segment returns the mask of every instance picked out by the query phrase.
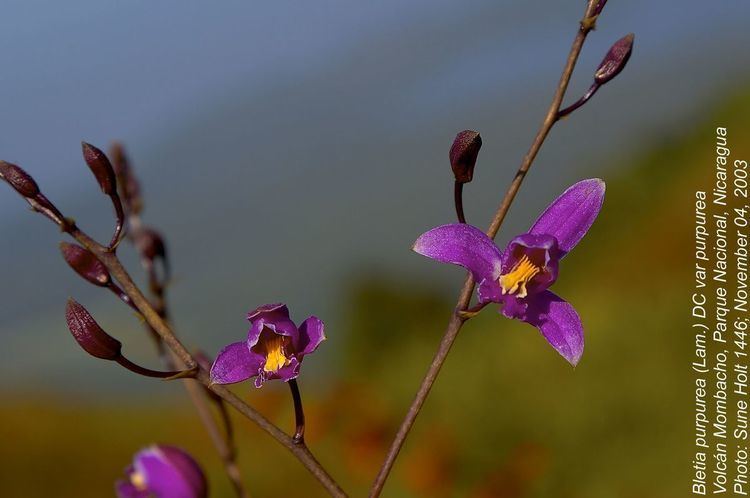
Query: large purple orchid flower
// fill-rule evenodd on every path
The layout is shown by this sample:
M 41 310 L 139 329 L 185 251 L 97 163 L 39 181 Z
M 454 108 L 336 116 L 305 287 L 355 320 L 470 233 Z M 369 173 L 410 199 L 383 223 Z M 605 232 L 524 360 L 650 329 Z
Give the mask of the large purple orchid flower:
M 246 340 L 230 344 L 220 351 L 211 368 L 210 375 L 212 383 L 221 384 L 236 383 L 255 377 L 255 386 L 260 388 L 266 380 L 277 379 L 288 381 L 297 377 L 304 357 L 313 352 L 325 338 L 323 321 L 314 316 L 307 318 L 298 328 L 290 318 L 287 306 L 280 303 L 261 306 L 248 314 L 248 320 L 252 323 Z
M 176 447 L 165 445 L 155 445 L 142 450 L 135 455 L 132 465 L 126 469 L 127 480 L 121 480 L 116 483 L 116 491 L 118 498 L 205 498 L 207 494 L 207 485 L 205 477 L 200 467 L 188 453 Z
M 478 285 L 478 297 L 480 305 L 495 302 L 502 305 L 501 311 L 506 317 L 521 320 L 538 328 L 549 343 L 569 362 L 575 366 L 583 353 L 584 339 L 581 321 L 573 306 L 547 289 L 556 281 L 558 274 L 558 263 L 585 235 L 595 220 L 603 203 L 605 183 L 598 179 L 588 179 L 579 182 L 569 188 L 543 212 L 528 232 L 513 238 L 504 251 L 500 250 L 490 238 L 478 228 L 465 224 L 449 224 L 432 229 L 418 238 L 413 247 L 415 252 L 439 261 L 463 266 L 471 272 Z

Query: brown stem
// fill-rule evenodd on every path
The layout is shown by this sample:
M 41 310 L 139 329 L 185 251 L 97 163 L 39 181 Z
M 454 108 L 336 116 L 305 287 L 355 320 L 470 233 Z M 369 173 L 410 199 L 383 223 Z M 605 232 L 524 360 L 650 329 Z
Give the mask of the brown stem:
M 236 457 L 236 449 L 234 445 L 234 431 L 232 421 L 226 406 L 226 404 L 222 398 L 215 397 L 216 402 L 224 428 L 224 436 L 229 452 L 227 456 L 229 460 L 234 461 Z M 214 396 L 212 392 L 210 396 Z
M 295 415 L 295 431 L 293 439 L 296 444 L 304 445 L 305 420 L 302 402 L 299 387 L 296 379 L 293 379 L 288 382 L 291 392 L 293 400 Z
M 125 294 L 129 296 L 146 321 L 159 335 L 166 345 L 186 368 L 193 368 L 198 364 L 191 354 L 177 338 L 165 320 L 160 316 L 133 281 L 115 254 L 110 252 L 87 235 L 74 227 L 70 232 L 77 241 L 96 255 L 120 284 Z M 325 488 L 333 497 L 346 497 L 347 495 L 316 459 L 305 445 L 296 445 L 292 438 L 224 386 L 211 384 L 208 372 L 200 368 L 195 378 L 253 422 L 278 442 L 288 449 Z
M 224 434 L 222 434 L 210 409 L 204 387 L 195 382 L 186 381 L 184 386 L 197 414 L 220 458 L 224 466 L 225 472 L 238 498 L 249 498 L 249 494 L 243 484 L 240 470 L 236 460 L 236 451 L 233 442 L 233 432 L 230 418 L 223 401 L 219 397 L 217 403 L 222 421 L 225 428 Z M 166 321 L 168 316 L 165 294 L 165 287 L 159 279 L 156 272 L 152 261 L 141 258 L 148 277 L 149 289 L 153 297 L 152 304 L 156 312 L 162 320 Z M 162 338 L 147 321 L 147 328 L 150 334 L 154 337 L 159 355 L 168 366 L 182 363 L 173 351 L 166 352 Z M 141 223 L 140 216 L 136 213 L 130 212 L 129 217 L 130 226 L 135 230 L 141 229 Z M 125 302 L 134 307 L 131 299 L 115 285 L 111 284 L 120 292 L 116 292 Z M 134 240 L 132 232 L 130 240 Z M 167 263 L 165 259 L 165 268 Z
M 416 419 L 463 324 L 467 320 L 460 316 L 460 311 L 468 309 L 474 289 L 474 279 L 469 275 L 466 279 L 456 305 L 438 349 L 418 390 L 401 424 L 369 493 L 370 498 L 376 498 L 380 495 L 397 457 Z M 491 238 L 495 237 L 527 173 L 543 144 L 551 129 L 557 121 L 560 108 L 572 74 L 586 37 L 593 27 L 592 15 L 599 0 L 589 0 L 584 16 L 574 40 L 552 101 L 541 125 L 532 143 L 497 210 L 487 231 L 487 235 Z

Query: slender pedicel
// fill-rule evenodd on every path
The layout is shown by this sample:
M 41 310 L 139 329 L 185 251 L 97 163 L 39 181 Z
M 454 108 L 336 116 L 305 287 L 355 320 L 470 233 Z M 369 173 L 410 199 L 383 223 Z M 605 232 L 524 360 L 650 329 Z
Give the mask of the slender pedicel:
M 298 384 L 295 378 L 288 382 L 291 392 L 294 404 L 295 418 L 295 432 L 293 436 L 293 439 L 296 444 L 304 444 L 305 420 L 302 402 Z

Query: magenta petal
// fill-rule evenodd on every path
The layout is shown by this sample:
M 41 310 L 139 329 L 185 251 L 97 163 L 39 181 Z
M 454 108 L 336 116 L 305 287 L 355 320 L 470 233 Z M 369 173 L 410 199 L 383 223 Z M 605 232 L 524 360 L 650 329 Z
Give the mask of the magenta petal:
M 301 358 L 305 355 L 314 352 L 321 342 L 326 339 L 324 332 L 324 324 L 320 319 L 314 316 L 310 316 L 300 325 L 299 332 L 299 342 L 297 346 L 297 356 Z
M 422 255 L 443 262 L 462 266 L 470 270 L 476 282 L 480 282 L 484 279 L 494 280 L 499 277 L 501 269 L 501 252 L 490 238 L 479 229 L 467 224 L 451 224 L 437 227 L 421 235 L 414 244 L 413 250 Z
M 570 187 L 546 208 L 528 232 L 532 234 L 547 234 L 556 238 L 561 252 L 560 258 L 568 253 L 585 235 L 595 220 L 601 208 L 605 192 L 605 183 L 599 179 L 587 179 L 579 182 Z
M 265 315 L 280 316 L 285 318 L 289 318 L 289 313 L 288 309 L 286 305 L 282 303 L 275 303 L 263 305 L 248 313 L 247 317 L 251 322 L 256 318 L 261 317 Z
M 502 290 L 497 280 L 493 280 L 483 279 L 479 284 L 477 288 L 478 302 L 481 304 L 492 302 L 500 303 L 503 297 Z
M 115 493 L 118 498 L 149 498 L 149 491 L 139 491 L 130 481 L 124 480 L 118 480 L 115 485 Z
M 266 318 L 260 318 L 253 321 L 249 330 L 246 343 L 249 348 L 256 346 L 260 340 L 262 332 L 266 329 L 273 333 L 291 338 L 292 343 L 297 344 L 299 333 L 297 328 L 291 320 L 287 319 L 280 319 L 275 321 L 271 321 Z
M 218 354 L 211 368 L 210 374 L 211 382 L 217 384 L 229 384 L 243 381 L 257 375 L 259 370 L 264 365 L 264 359 L 261 355 L 251 352 L 246 342 L 243 341 L 230 344 L 221 350 Z
M 291 357 L 288 365 L 273 372 L 268 372 L 261 370 L 259 375 L 255 380 L 254 384 L 256 388 L 261 388 L 264 383 L 269 380 L 280 379 L 285 382 L 298 377 L 300 371 L 301 365 L 300 361 L 295 357 Z
M 545 291 L 528 300 L 526 315 L 523 320 L 538 328 L 549 343 L 570 363 L 575 366 L 582 356 L 584 348 L 584 337 L 582 324 L 578 315 L 572 305 L 550 291 Z

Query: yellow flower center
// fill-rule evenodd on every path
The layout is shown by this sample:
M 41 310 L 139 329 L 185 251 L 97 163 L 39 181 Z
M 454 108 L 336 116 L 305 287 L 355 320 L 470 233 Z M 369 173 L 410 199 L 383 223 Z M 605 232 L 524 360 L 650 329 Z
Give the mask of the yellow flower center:
M 500 276 L 498 282 L 501 287 L 503 295 L 508 294 L 517 294 L 517 298 L 525 298 L 527 294 L 526 284 L 542 270 L 532 263 L 528 256 L 524 255 L 518 263 L 507 273 Z
M 264 344 L 266 352 L 266 361 L 264 367 L 264 371 L 269 372 L 273 372 L 277 371 L 290 363 L 290 359 L 286 357 L 284 352 L 285 338 L 281 336 L 273 333 L 271 337 L 264 341 Z
M 138 472 L 132 472 L 129 477 L 131 484 L 139 491 L 146 491 L 147 487 L 145 477 L 142 473 Z

